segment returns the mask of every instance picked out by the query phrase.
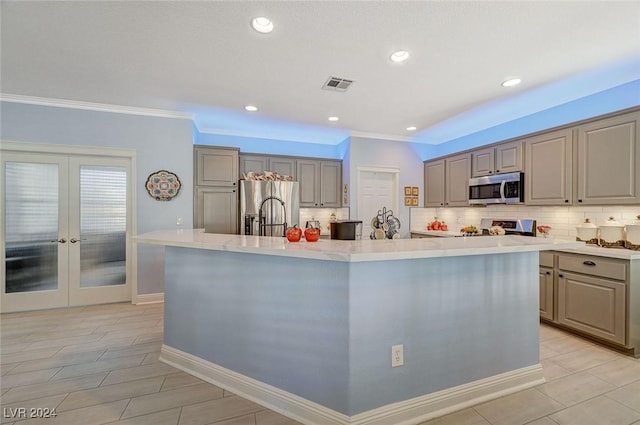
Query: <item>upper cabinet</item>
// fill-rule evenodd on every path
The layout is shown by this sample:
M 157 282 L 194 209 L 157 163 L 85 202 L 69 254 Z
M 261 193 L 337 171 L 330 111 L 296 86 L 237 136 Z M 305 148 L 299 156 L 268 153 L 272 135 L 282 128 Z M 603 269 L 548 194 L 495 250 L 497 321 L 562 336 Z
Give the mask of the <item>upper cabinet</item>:
M 280 157 L 264 155 L 247 154 L 240 154 L 240 173 L 239 177 L 242 178 L 247 173 L 251 171 L 256 173 L 263 174 L 267 171 L 276 172 L 281 175 L 285 175 L 292 176 L 295 181 L 297 179 L 296 172 L 296 158 L 290 157 Z
M 195 186 L 237 186 L 239 153 L 238 149 L 201 146 L 196 146 L 195 149 Z
M 638 125 L 640 121 L 640 112 L 611 118 L 590 123 L 577 127 L 577 204 L 635 204 L 640 203 L 640 141 L 638 135 Z
M 425 207 L 456 206 L 469 206 L 469 191 L 468 187 L 471 169 L 471 153 L 448 157 L 440 160 L 425 162 L 424 167 Z
M 341 207 L 342 162 L 329 160 L 297 159 L 297 179 L 299 183 L 300 193 L 300 207 Z
M 496 174 L 516 172 L 522 171 L 523 159 L 522 141 L 515 141 L 477 150 L 472 152 L 472 176 L 476 177 Z
M 525 145 L 526 170 L 525 177 L 525 203 L 529 205 L 561 205 L 570 204 L 572 199 L 572 129 L 567 129 L 543 134 L 526 140 Z

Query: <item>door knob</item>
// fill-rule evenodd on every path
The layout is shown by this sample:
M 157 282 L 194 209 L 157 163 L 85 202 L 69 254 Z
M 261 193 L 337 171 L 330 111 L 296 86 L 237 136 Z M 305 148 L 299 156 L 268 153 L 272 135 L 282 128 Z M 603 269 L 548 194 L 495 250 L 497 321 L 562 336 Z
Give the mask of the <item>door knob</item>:
M 61 238 L 57 240 L 53 240 L 50 242 L 66 243 L 66 239 L 65 238 Z
M 80 240 L 75 238 L 71 238 L 70 241 L 71 243 L 75 243 L 80 242 Z

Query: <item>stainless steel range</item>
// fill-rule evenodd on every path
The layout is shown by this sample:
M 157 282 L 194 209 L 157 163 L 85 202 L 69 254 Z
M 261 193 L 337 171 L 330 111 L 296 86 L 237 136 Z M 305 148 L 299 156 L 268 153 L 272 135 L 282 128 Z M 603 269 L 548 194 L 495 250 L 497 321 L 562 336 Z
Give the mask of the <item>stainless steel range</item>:
M 530 219 L 507 219 L 481 218 L 480 228 L 481 232 L 478 236 L 489 235 L 495 232 L 496 228 L 504 229 L 504 234 L 509 235 L 518 235 L 535 237 L 537 232 L 536 225 L 536 220 Z

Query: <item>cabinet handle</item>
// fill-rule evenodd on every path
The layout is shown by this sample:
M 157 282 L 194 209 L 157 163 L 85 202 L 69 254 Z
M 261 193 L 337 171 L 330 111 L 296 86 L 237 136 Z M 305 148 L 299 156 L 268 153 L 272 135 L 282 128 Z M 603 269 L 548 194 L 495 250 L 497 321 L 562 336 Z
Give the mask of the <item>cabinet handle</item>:
M 551 273 L 552 272 L 546 271 L 546 275 L 550 275 Z
M 589 266 L 596 266 L 596 263 L 592 261 L 586 260 L 588 261 L 584 261 L 583 264 Z
M 559 274 L 558 277 L 563 278 L 563 274 Z
M 496 173 L 499 173 L 500 171 L 501 170 L 496 170 Z
M 577 202 L 582 203 L 582 200 L 580 199 L 577 200 L 579 201 Z
M 563 202 L 568 203 L 569 203 L 569 200 L 566 200 Z
M 234 187 L 236 184 L 235 180 L 233 183 Z

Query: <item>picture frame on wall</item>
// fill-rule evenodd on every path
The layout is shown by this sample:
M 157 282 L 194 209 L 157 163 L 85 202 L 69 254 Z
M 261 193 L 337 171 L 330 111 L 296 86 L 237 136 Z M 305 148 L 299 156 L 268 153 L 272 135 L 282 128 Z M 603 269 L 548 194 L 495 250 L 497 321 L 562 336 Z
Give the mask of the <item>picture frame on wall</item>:
M 413 197 L 415 198 L 411 198 L 412 204 L 412 206 L 418 206 L 419 204 L 419 198 L 417 197 Z
M 414 196 L 419 196 L 419 187 L 412 187 L 411 190 L 411 195 Z
M 406 186 L 404 188 L 404 195 L 407 196 L 411 196 L 412 194 L 412 187 Z
M 410 197 L 405 197 L 404 200 L 404 205 L 407 206 L 412 206 L 412 198 Z

